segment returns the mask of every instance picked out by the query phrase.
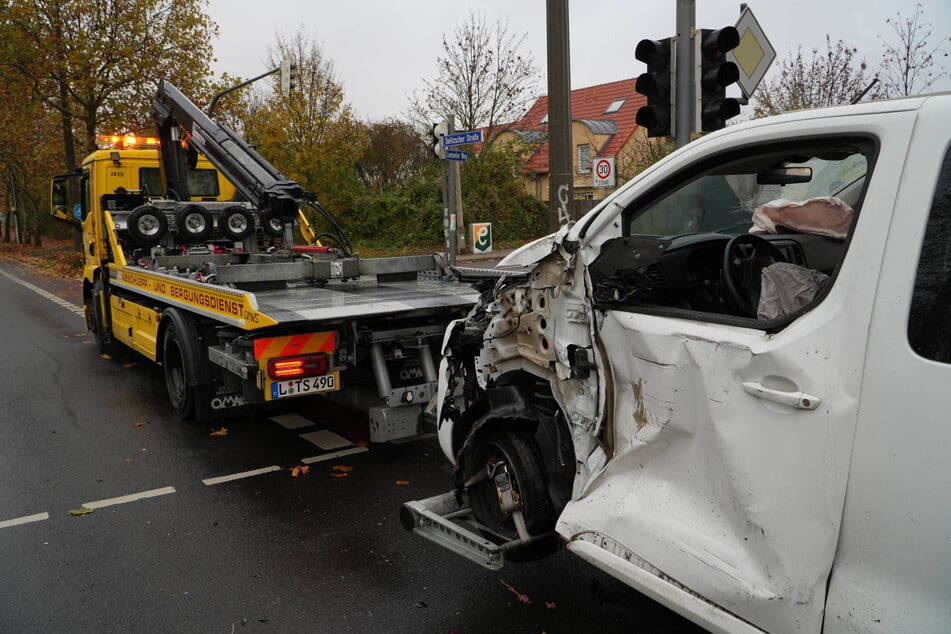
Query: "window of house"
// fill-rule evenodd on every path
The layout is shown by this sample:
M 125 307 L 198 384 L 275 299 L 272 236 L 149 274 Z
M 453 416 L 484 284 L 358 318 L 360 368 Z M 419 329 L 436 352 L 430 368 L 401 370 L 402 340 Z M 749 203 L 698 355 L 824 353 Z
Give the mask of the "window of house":
M 618 112 L 623 105 L 627 99 L 623 98 L 612 101 L 603 114 L 609 114 L 613 113 Z
M 908 334 L 909 342 L 916 353 L 926 358 L 945 363 L 951 363 L 951 332 L 948 325 L 951 318 L 951 150 L 949 150 L 941 168 L 923 241 L 914 288 L 908 324 Z
M 590 144 L 582 144 L 578 146 L 578 173 L 591 173 L 591 151 Z

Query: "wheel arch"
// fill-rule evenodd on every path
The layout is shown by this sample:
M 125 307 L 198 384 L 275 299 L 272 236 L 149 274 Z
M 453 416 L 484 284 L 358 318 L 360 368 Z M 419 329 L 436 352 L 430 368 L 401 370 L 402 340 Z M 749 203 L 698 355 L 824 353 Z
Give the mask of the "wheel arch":
M 465 412 L 453 429 L 453 450 L 456 457 L 456 486 L 461 486 L 463 455 L 467 448 L 478 435 L 497 429 L 511 429 L 514 425 L 528 429 L 537 446 L 543 467 L 548 491 L 557 515 L 570 498 L 575 472 L 575 462 L 574 448 L 567 419 L 552 397 L 548 383 L 530 374 L 520 372 L 508 375 L 491 387 L 485 389 L 482 398 Z

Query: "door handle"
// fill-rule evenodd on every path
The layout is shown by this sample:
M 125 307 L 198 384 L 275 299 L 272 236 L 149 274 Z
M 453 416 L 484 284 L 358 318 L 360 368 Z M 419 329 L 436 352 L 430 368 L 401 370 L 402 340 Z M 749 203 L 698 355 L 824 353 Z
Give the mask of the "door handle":
M 760 382 L 743 382 L 741 385 L 746 392 L 758 398 L 771 401 L 799 409 L 812 410 L 816 409 L 820 403 L 822 399 L 800 391 L 782 391 L 764 387 Z

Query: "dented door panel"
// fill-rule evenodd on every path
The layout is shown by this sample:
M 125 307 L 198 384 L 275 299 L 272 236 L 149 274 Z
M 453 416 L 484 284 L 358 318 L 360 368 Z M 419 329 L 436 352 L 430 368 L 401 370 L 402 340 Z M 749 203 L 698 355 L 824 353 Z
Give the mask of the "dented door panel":
M 613 403 L 615 450 L 602 475 L 590 484 L 585 497 L 568 504 L 557 529 L 569 540 L 591 531 L 611 537 L 668 578 L 762 628 L 784 630 L 793 622 L 804 631 L 819 630 L 826 581 L 836 547 L 859 390 L 858 376 L 840 373 L 841 367 L 861 367 L 864 353 L 859 333 L 863 319 L 835 296 L 848 291 L 842 285 L 817 309 L 775 336 L 756 330 L 618 311 L 606 311 L 598 332 L 607 349 L 616 392 Z M 778 390 L 814 393 L 822 400 L 819 410 L 804 410 L 755 397 L 741 387 L 752 380 Z

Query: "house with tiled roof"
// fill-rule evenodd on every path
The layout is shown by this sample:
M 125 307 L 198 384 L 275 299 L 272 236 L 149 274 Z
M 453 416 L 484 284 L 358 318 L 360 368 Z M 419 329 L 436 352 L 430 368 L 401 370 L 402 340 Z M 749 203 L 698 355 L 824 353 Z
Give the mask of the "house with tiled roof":
M 635 78 L 630 78 L 571 91 L 571 99 L 574 190 L 576 199 L 601 200 L 607 193 L 604 187 L 593 188 L 592 161 L 599 157 L 615 157 L 618 169 L 623 165 L 625 156 L 630 154 L 639 140 L 646 138 L 644 130 L 638 127 L 635 120 L 637 110 L 646 103 L 646 98 L 635 92 Z M 495 142 L 501 144 L 519 141 L 527 146 L 525 173 L 528 190 L 539 199 L 547 201 L 549 197 L 548 95 L 539 97 L 520 120 L 506 126 L 497 134 Z

